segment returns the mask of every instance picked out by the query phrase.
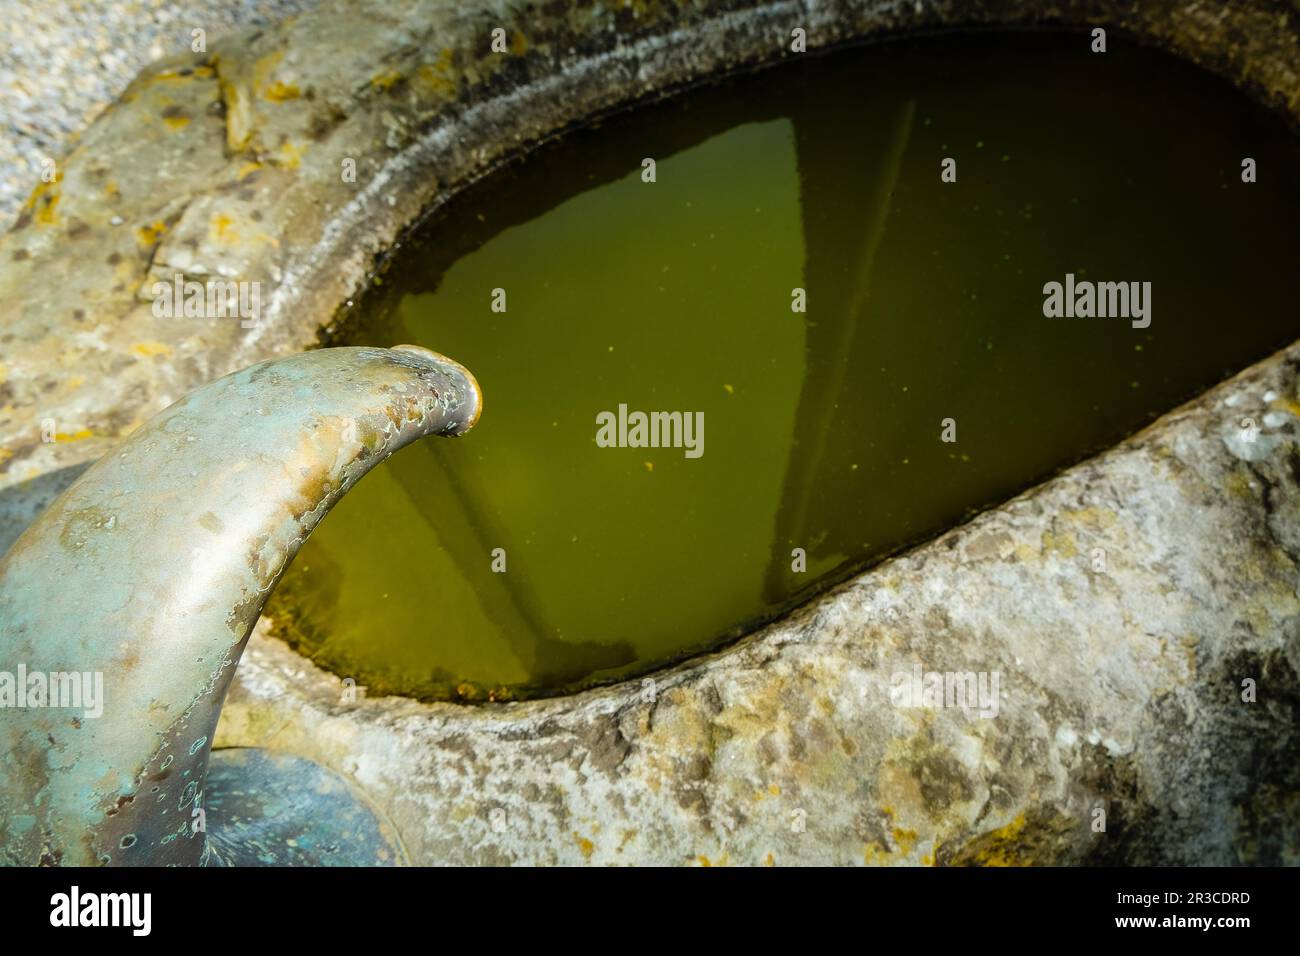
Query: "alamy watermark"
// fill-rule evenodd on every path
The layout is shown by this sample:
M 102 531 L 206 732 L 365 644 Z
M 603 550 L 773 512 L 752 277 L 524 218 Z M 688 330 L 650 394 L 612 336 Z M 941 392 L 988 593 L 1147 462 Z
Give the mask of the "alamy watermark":
M 239 317 L 242 329 L 254 328 L 260 319 L 261 301 L 261 282 L 209 279 L 204 281 L 186 280 L 183 273 L 176 273 L 171 283 L 160 281 L 151 286 L 153 316 L 160 318 L 198 318 L 217 319 L 231 317 Z
M 95 719 L 102 716 L 104 699 L 102 672 L 29 671 L 24 663 L 19 663 L 16 672 L 0 671 L 0 708 L 37 708 L 82 709 L 84 718 Z
M 1131 319 L 1132 328 L 1145 329 L 1151 325 L 1151 282 L 1106 282 L 1076 281 L 1073 273 L 1066 273 L 1064 284 L 1051 280 L 1043 286 L 1043 315 L 1047 317 L 1085 318 L 1096 317 L 1115 317 Z
M 682 448 L 687 459 L 698 459 L 704 454 L 704 412 L 656 412 L 628 411 L 627 404 L 619 404 L 617 413 L 603 410 L 596 415 L 597 432 L 595 440 L 598 447 L 659 448 L 663 447 Z
M 999 708 L 1000 686 L 1000 672 L 947 672 L 927 671 L 917 662 L 910 671 L 897 671 L 891 677 L 890 700 L 898 707 L 935 709 L 954 708 L 977 712 L 979 717 L 987 719 L 996 718 Z
M 54 927 L 119 927 L 130 928 L 134 936 L 149 936 L 151 931 L 151 892 L 96 893 L 80 891 L 79 885 L 73 885 L 68 893 L 57 893 L 51 896 L 50 925 Z

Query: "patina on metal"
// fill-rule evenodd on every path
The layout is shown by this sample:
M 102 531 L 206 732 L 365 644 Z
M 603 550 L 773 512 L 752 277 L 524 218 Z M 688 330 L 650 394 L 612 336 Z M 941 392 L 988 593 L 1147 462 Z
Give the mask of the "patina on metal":
M 0 861 L 10 864 L 197 864 L 208 860 L 207 842 L 193 824 L 202 806 L 211 740 L 230 680 L 266 598 L 310 531 L 364 473 L 403 446 L 426 435 L 460 436 L 476 423 L 482 400 L 474 377 L 460 365 L 423 348 L 402 345 L 394 349 L 342 348 L 303 353 L 249 367 L 198 389 L 158 415 L 84 474 L 33 523 L 0 561 L 0 660 L 8 671 L 102 675 L 102 714 L 48 696 L 42 706 L 0 707 L 0 750 L 9 756 L 7 772 L 0 777 Z

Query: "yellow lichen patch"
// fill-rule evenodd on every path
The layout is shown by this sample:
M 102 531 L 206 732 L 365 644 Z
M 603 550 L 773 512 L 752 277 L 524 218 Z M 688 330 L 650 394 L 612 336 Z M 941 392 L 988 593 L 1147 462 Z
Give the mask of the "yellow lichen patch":
M 888 865 L 891 860 L 891 853 L 877 841 L 864 845 L 863 862 L 865 866 L 877 866 Z
M 1048 554 L 1055 552 L 1066 558 L 1077 556 L 1078 551 L 1075 536 L 1071 532 L 1057 533 L 1051 530 L 1046 530 L 1042 533 L 1041 544 L 1043 553 Z
M 30 211 L 34 220 L 43 225 L 54 225 L 57 221 L 55 210 L 61 198 L 58 187 L 62 179 L 62 174 L 61 170 L 56 170 L 52 182 L 43 182 L 34 189 L 24 205 L 25 210 Z
M 457 88 L 457 83 L 453 73 L 454 62 L 452 50 L 444 47 L 434 64 L 424 64 L 417 68 L 415 76 L 418 84 L 424 87 L 432 94 L 447 97 L 454 96 Z
M 190 120 L 187 116 L 180 114 L 164 116 L 164 122 L 167 127 L 173 130 L 179 130 L 189 125 Z
M 236 174 L 236 178 L 241 180 L 252 173 L 264 168 L 260 162 L 254 161 L 245 161 L 239 168 Z
M 157 243 L 161 238 L 167 229 L 166 224 L 161 221 L 155 221 L 155 222 L 139 227 L 136 232 L 139 243 L 143 246 L 151 246 Z
M 238 237 L 233 228 L 233 219 L 225 213 L 218 213 L 212 217 L 209 230 L 217 241 L 227 243 L 235 241 Z
M 516 56 L 523 55 L 528 50 L 528 43 L 524 34 L 519 31 L 515 31 L 511 37 L 510 46 L 511 53 Z
M 136 343 L 132 346 L 132 351 L 141 356 L 146 357 L 153 357 L 159 355 L 169 355 L 173 353 L 171 347 L 161 342 L 149 340 Z
M 275 50 L 261 57 L 254 63 L 252 70 L 254 89 L 262 92 L 263 96 L 272 82 L 271 75 L 283 58 L 285 50 Z
M 371 86 L 375 89 L 384 92 L 389 90 L 403 79 L 403 75 L 399 72 L 394 70 L 388 70 L 373 76 L 370 81 Z
M 767 867 L 771 867 L 775 866 L 775 860 L 773 852 L 769 852 L 764 859 L 763 865 Z
M 46 203 L 36 211 L 36 221 L 40 222 L 40 225 L 47 226 L 55 225 L 59 218 L 55 212 L 55 207 L 59 205 L 59 196 L 51 196 L 48 203 Z
M 1300 403 L 1288 397 L 1281 397 L 1274 400 L 1269 406 L 1276 410 L 1284 411 L 1295 417 L 1300 418 Z
M 179 69 L 170 69 L 161 71 L 153 76 L 149 83 L 182 83 L 197 79 L 210 79 L 216 74 L 211 66 L 197 66 L 186 73 L 182 73 Z
M 89 429 L 84 428 L 72 433 L 55 432 L 54 436 L 55 442 L 62 443 L 74 442 L 93 437 L 93 432 Z
M 13 452 L 9 449 L 4 447 L 0 447 L 0 464 L 13 456 Z
M 214 57 L 212 62 L 219 72 L 222 98 L 226 106 L 226 128 L 228 148 L 233 152 L 241 152 L 250 146 L 256 124 L 255 120 L 253 102 L 259 96 L 271 101 L 276 101 L 271 94 L 275 91 L 284 92 L 293 86 L 271 77 L 283 57 L 285 51 L 279 50 L 258 59 L 252 66 L 251 79 L 246 92 L 243 86 L 220 74 L 220 57 Z
M 1067 510 L 1063 512 L 1063 517 L 1070 521 L 1084 526 L 1093 530 L 1099 530 L 1112 527 L 1116 523 L 1117 515 L 1111 510 L 1094 506 L 1084 508 Z
M 584 859 L 590 859 L 594 850 L 594 845 L 592 841 L 583 837 L 575 831 L 573 836 Z
M 283 102 L 298 99 L 301 95 L 300 89 L 296 84 L 274 81 L 265 88 L 263 94 L 266 99 L 275 102 Z
M 906 855 L 910 854 L 915 846 L 918 836 L 917 831 L 896 827 L 891 831 L 897 848 L 897 852 Z
M 297 169 L 301 163 L 302 149 L 292 142 L 286 141 L 268 158 L 275 166 L 286 169 Z
M 226 122 L 227 146 L 233 152 L 243 151 L 251 140 L 253 128 L 250 104 L 238 85 L 223 79 L 220 82 L 221 97 L 226 106 Z
M 65 389 L 69 391 L 75 390 L 85 383 L 85 378 L 79 374 L 69 379 L 65 384 Z M 3 382 L 3 375 L 0 373 L 0 382 Z
M 1029 821 L 1022 812 L 1003 827 L 985 833 L 962 846 L 947 862 L 952 865 L 1000 867 L 1013 866 L 1046 865 L 1060 860 L 1063 848 L 1076 844 L 1081 836 L 1079 819 L 1058 813 L 1042 812 Z
M 1016 865 L 1018 861 L 1015 849 L 1017 839 L 1025 828 L 1025 818 L 1022 812 L 1005 826 L 984 835 L 979 842 L 983 844 L 973 853 L 972 862 L 977 865 L 993 867 L 1003 867 Z
M 7 379 L 7 370 L 4 365 L 0 365 L 0 384 L 3 384 Z

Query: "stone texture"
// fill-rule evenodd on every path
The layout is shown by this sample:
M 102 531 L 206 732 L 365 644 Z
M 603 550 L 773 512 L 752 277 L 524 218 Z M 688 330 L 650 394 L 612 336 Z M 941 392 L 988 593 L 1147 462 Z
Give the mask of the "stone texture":
M 40 179 L 43 161 L 64 155 L 79 133 L 102 109 L 118 97 L 137 73 L 151 61 L 192 47 L 194 29 L 202 29 L 208 42 L 242 26 L 265 26 L 314 7 L 316 0 L 66 0 L 57 4 L 39 0 L 10 0 L 0 21 L 0 159 L 0 228 L 10 226 L 22 201 Z
M 1296 709 L 1299 702 L 1297 351 L 1277 355 L 1108 453 L 859 578 L 732 648 L 638 683 L 556 700 L 468 709 L 388 698 L 343 704 L 340 683 L 268 638 L 251 641 L 218 732 L 218 744 L 271 746 L 315 759 L 353 779 L 395 824 L 414 862 L 870 863 L 1295 862 L 1300 850 Z M 152 66 L 84 136 L 56 184 L 37 192 L 0 251 L 0 486 L 93 458 L 184 391 L 235 366 L 310 346 L 339 304 L 363 284 L 376 256 L 423 210 L 509 155 L 579 119 L 728 69 L 783 57 L 790 28 L 804 25 L 812 47 L 913 27 L 1034 22 L 1117 25 L 1218 71 L 1294 116 L 1300 111 L 1296 7 L 1288 3 L 1177 4 L 880 2 L 569 5 L 398 3 L 331 4 L 276 31 L 224 40 L 209 57 Z M 251 330 L 231 321 L 156 320 L 139 292 L 176 271 L 265 282 L 262 320 Z M 1002 682 L 997 717 L 895 706 L 889 695 L 892 674 L 920 665 L 927 671 L 998 671 Z M 490 54 L 487 35 L 497 25 L 509 32 L 511 55 Z M 40 422 L 49 417 L 65 441 L 40 443 Z M 1242 440 L 1241 416 L 1262 423 L 1257 442 Z M 355 185 L 338 176 L 343 159 L 356 160 Z M 1242 702 L 1245 678 L 1257 681 L 1257 702 Z M 1096 807 L 1107 810 L 1104 835 L 1091 827 Z

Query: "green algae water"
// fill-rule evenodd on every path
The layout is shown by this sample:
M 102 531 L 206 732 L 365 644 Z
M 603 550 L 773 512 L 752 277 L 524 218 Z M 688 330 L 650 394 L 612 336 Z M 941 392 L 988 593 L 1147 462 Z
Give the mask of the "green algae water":
M 1091 55 L 1086 36 L 1023 33 L 937 36 L 853 49 L 740 77 L 608 119 L 542 148 L 456 197 L 407 238 L 338 327 L 335 344 L 423 344 L 463 362 L 478 376 L 486 401 L 480 425 L 464 440 L 423 440 L 374 470 L 318 528 L 287 574 L 270 606 L 283 634 L 313 660 L 377 693 L 480 700 L 552 693 L 632 675 L 729 641 L 881 558 L 930 537 L 1129 434 L 1172 407 L 1294 338 L 1299 153 L 1288 129 L 1227 85 L 1173 58 L 1111 39 L 1110 53 Z M 1047 317 L 1044 286 L 1135 282 L 1131 316 Z M 635 447 L 632 413 L 675 412 L 701 430 L 675 447 Z M 1257 183 L 1242 182 L 1244 157 L 1256 161 Z M 944 158 L 955 159 L 955 182 L 942 177 Z

